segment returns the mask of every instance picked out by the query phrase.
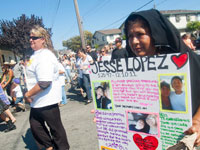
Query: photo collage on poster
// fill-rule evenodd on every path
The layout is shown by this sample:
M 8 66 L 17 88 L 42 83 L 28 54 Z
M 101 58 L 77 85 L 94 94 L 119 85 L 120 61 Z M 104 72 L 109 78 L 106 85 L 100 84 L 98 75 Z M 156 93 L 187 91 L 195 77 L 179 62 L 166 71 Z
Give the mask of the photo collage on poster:
M 90 73 L 92 91 L 93 95 L 97 130 L 100 150 L 119 150 L 117 149 L 125 150 L 140 149 L 138 150 L 147 149 L 166 149 L 170 146 L 175 144 L 183 136 L 183 132 L 191 125 L 191 102 L 190 79 L 189 60 L 185 59 L 185 63 L 179 65 L 177 61 L 180 58 L 188 54 L 159 55 L 159 58 L 155 57 L 148 57 L 123 59 L 112 62 L 110 61 L 105 61 L 101 63 L 95 63 L 91 68 L 91 75 Z

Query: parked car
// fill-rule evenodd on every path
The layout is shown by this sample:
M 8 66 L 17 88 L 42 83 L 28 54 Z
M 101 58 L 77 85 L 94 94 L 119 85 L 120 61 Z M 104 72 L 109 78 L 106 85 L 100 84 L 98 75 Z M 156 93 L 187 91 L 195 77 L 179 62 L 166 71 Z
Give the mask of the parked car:
M 194 45 L 196 46 L 196 49 L 200 49 L 200 37 L 194 41 Z

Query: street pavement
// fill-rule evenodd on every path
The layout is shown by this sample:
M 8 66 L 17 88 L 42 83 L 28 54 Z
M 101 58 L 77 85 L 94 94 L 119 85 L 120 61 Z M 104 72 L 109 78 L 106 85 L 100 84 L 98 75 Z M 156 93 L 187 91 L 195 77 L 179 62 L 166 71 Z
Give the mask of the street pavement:
M 94 108 L 93 103 L 92 103 L 85 105 L 83 99 L 79 94 L 78 96 L 79 91 L 78 89 L 70 88 L 69 84 L 66 85 L 67 89 L 68 103 L 60 108 L 62 121 L 67 134 L 68 139 L 70 146 L 70 150 L 98 150 L 98 143 L 96 127 L 95 123 L 92 122 L 94 115 L 89 112 Z M 16 124 L 17 128 L 16 130 L 11 131 L 7 133 L 4 133 L 6 126 L 5 122 L 0 122 L 0 150 L 37 150 L 37 147 L 34 140 L 30 130 L 29 120 L 29 116 L 30 110 L 29 106 L 27 104 L 27 110 L 24 112 L 19 112 L 14 114 L 17 120 Z

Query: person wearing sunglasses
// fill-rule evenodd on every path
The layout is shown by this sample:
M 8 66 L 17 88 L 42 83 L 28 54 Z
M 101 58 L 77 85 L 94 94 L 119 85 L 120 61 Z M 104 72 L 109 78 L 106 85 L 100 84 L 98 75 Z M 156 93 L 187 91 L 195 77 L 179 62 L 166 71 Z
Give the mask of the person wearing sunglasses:
M 25 98 L 27 102 L 29 102 L 31 107 L 29 120 L 32 133 L 39 150 L 45 148 L 46 150 L 61 149 L 69 150 L 69 146 L 65 130 L 62 123 L 58 104 L 61 100 L 61 86 L 59 80 L 59 72 L 58 61 L 56 57 L 53 52 L 53 47 L 52 42 L 50 38 L 50 33 L 42 27 L 36 25 L 31 29 L 30 34 L 30 43 L 31 47 L 34 51 L 34 52 L 26 66 L 26 81 L 28 90 L 25 94 Z
M 92 50 L 90 45 L 87 45 L 86 48 L 86 53 L 92 57 L 93 61 L 97 61 L 98 56 L 97 55 L 96 51 Z
M 105 46 L 100 50 L 100 55 L 98 57 L 98 61 L 110 60 L 111 58 L 110 54 L 109 56 L 105 47 Z

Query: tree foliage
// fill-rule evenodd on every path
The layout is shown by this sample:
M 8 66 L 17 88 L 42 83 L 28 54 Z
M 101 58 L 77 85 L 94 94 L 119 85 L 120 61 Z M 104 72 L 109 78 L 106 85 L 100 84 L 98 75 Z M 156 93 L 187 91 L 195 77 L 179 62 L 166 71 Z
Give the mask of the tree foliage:
M 63 46 L 68 48 L 69 49 L 73 50 L 71 51 L 77 52 L 77 50 L 81 48 L 81 40 L 80 36 L 75 36 L 65 41 L 63 41 Z M 87 31 L 84 31 L 85 39 L 86 44 L 87 44 L 91 45 L 92 37 L 93 36 L 91 32 Z
M 15 55 L 22 54 L 24 57 L 26 53 L 27 54 L 30 54 L 32 50 L 31 51 L 29 40 L 30 33 L 30 29 L 35 25 L 39 25 L 43 27 L 44 27 L 44 25 L 42 19 L 33 15 L 29 18 L 24 15 L 26 14 L 22 14 L 20 17 L 11 21 L 3 20 L 0 21 L 0 48 L 2 49 L 6 49 L 11 50 L 13 51 Z
M 192 22 L 188 22 L 187 25 L 187 30 L 190 31 L 199 31 L 200 29 L 200 22 L 198 21 L 190 21 Z

